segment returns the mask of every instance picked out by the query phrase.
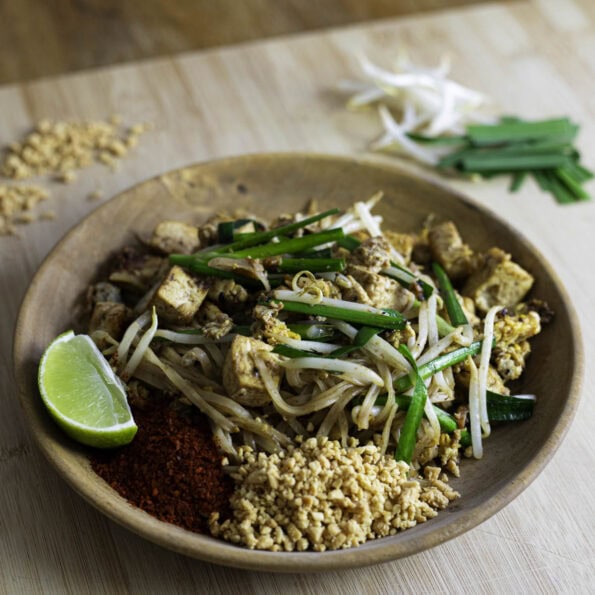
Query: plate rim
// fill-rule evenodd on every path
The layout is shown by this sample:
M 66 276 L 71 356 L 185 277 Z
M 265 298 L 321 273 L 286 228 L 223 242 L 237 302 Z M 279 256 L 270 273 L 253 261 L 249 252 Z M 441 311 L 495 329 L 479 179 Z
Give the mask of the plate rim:
M 584 374 L 584 348 L 577 314 L 563 283 L 539 249 L 517 228 L 481 203 L 476 202 L 436 177 L 366 158 L 310 152 L 269 152 L 242 154 L 192 163 L 143 180 L 119 192 L 73 225 L 50 250 L 36 270 L 20 306 L 13 334 L 13 364 L 19 401 L 26 420 L 26 425 L 44 456 L 73 489 L 102 514 L 133 532 L 163 547 L 204 561 L 238 568 L 279 572 L 315 572 L 365 566 L 403 558 L 434 547 L 462 534 L 484 522 L 502 509 L 519 495 L 539 476 L 563 441 L 572 423 L 581 398 Z M 479 508 L 462 517 L 455 527 L 449 524 L 408 543 L 407 548 L 399 548 L 399 543 L 389 546 L 380 539 L 367 542 L 365 551 L 361 547 L 323 552 L 268 552 L 243 548 L 204 534 L 194 533 L 161 521 L 132 505 L 113 490 L 118 505 L 114 508 L 97 499 L 97 489 L 89 489 L 70 470 L 70 466 L 60 456 L 61 445 L 36 431 L 39 427 L 33 416 L 27 412 L 32 396 L 27 389 L 27 376 L 22 344 L 27 313 L 43 271 L 52 258 L 79 228 L 101 212 L 126 199 L 128 193 L 150 183 L 161 182 L 164 176 L 174 175 L 187 169 L 213 166 L 228 167 L 239 162 L 271 159 L 310 161 L 331 161 L 384 170 L 390 174 L 428 183 L 449 194 L 487 217 L 494 218 L 529 249 L 554 282 L 567 311 L 574 354 L 574 367 L 567 399 L 552 433 L 541 445 L 533 457 L 517 474 L 509 484 L 501 487 Z M 201 551 L 196 550 L 201 541 L 205 548 Z

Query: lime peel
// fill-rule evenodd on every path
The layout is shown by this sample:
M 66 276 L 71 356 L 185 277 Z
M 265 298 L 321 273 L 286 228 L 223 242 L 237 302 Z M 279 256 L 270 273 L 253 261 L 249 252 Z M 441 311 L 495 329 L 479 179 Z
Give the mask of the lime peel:
M 38 383 L 42 400 L 52 417 L 67 434 L 77 441 L 90 446 L 101 448 L 110 448 L 128 444 L 135 436 L 137 428 L 127 401 L 125 386 L 113 371 L 104 357 L 88 335 L 75 335 L 73 331 L 69 331 L 57 337 L 47 348 L 42 357 L 39 368 Z

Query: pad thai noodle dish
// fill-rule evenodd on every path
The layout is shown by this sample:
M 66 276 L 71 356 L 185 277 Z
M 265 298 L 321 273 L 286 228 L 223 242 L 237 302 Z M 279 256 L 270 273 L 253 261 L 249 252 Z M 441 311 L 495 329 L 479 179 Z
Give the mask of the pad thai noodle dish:
M 414 234 L 387 228 L 373 209 L 382 196 L 380 192 L 343 212 L 336 208 L 321 212 L 313 200 L 300 213 L 282 214 L 270 222 L 246 213 L 218 214 L 200 225 L 168 220 L 160 222 L 150 236 L 113 254 L 88 292 L 88 334 L 123 383 L 138 432 L 127 446 L 89 451 L 93 470 L 130 502 L 162 520 L 248 548 L 273 551 L 323 551 L 351 547 L 410 528 L 433 517 L 459 496 L 448 480 L 458 476 L 461 457 L 481 459 L 497 426 L 529 419 L 536 403 L 535 395 L 512 394 L 508 385 L 522 375 L 531 348 L 530 341 L 553 315 L 546 303 L 527 297 L 535 279 L 499 246 L 476 252 L 460 235 L 456 222 L 429 217 Z

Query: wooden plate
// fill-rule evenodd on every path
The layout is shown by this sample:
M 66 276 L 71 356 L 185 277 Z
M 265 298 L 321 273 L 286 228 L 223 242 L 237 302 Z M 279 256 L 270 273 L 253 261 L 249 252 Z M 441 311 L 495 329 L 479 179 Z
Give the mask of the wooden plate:
M 432 547 L 477 526 L 512 500 L 538 475 L 561 442 L 577 406 L 583 365 L 579 328 L 570 301 L 555 273 L 523 235 L 495 216 L 440 185 L 391 168 L 345 158 L 310 155 L 281 154 L 245 156 L 191 166 L 144 182 L 108 201 L 67 234 L 41 265 L 23 302 L 16 329 L 14 359 L 21 403 L 31 430 L 47 459 L 84 498 L 112 519 L 148 539 L 183 554 L 224 565 L 270 571 L 314 571 L 361 566 L 400 558 Z M 307 199 L 318 198 L 322 207 L 347 207 L 381 189 L 386 195 L 378 209 L 389 229 L 416 231 L 429 213 L 455 220 L 468 244 L 479 250 L 496 245 L 512 253 L 515 259 L 537 278 L 533 294 L 547 301 L 556 312 L 555 320 L 535 340 L 522 388 L 539 398 L 533 418 L 525 422 L 498 427 L 487 442 L 483 461 L 463 461 L 461 478 L 452 483 L 463 496 L 434 519 L 395 536 L 373 541 L 354 549 L 320 553 L 275 553 L 247 550 L 204 535 L 198 535 L 159 521 L 129 504 L 89 469 L 88 451 L 70 440 L 56 427 L 45 412 L 37 390 L 37 366 L 44 349 L 54 337 L 73 326 L 73 316 L 88 285 L 110 253 L 135 239 L 135 233 L 147 233 L 164 217 L 200 223 L 214 211 L 244 207 L 266 218 L 299 209 Z

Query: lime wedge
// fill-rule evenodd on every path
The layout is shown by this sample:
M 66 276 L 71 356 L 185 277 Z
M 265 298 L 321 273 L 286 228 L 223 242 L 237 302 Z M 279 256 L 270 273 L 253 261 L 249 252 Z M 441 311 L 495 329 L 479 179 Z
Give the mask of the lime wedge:
M 107 361 L 88 335 L 76 335 L 70 331 L 57 337 L 48 347 L 42 357 L 39 368 L 38 381 L 40 393 L 45 405 L 54 419 L 69 436 L 86 445 L 103 448 L 117 447 L 129 443 L 136 433 L 137 429 L 128 404 L 124 385 L 112 370 Z

